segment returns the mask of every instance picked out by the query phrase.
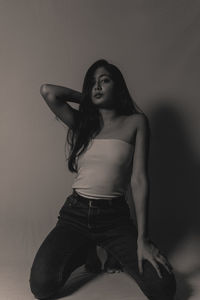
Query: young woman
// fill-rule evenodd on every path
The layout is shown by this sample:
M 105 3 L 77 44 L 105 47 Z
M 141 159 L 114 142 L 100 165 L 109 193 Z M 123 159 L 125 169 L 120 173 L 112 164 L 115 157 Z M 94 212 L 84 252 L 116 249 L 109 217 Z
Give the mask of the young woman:
M 31 290 L 37 299 L 48 299 L 56 294 L 76 268 L 86 263 L 89 249 L 97 245 L 103 248 L 118 261 L 125 271 L 136 281 L 143 292 L 150 300 L 173 300 L 176 289 L 176 281 L 170 263 L 148 236 L 147 218 L 149 190 L 148 169 L 148 160 L 150 129 L 147 117 L 136 105 L 130 95 L 123 77 L 118 68 L 102 59 L 94 63 L 86 73 L 81 93 L 68 88 L 47 84 L 41 86 L 41 93 L 51 110 L 55 113 L 56 117 L 64 122 L 69 127 L 67 138 L 70 149 L 68 160 L 68 167 L 71 172 L 75 172 L 76 176 L 72 186 L 73 192 L 67 198 L 59 213 L 58 220 L 55 226 L 42 243 L 35 257 L 31 268 L 30 283 Z M 136 224 L 130 217 L 129 207 L 125 200 L 125 194 L 130 185 L 133 192 L 136 215 Z M 79 103 L 79 110 L 74 109 L 67 103 L 69 100 Z

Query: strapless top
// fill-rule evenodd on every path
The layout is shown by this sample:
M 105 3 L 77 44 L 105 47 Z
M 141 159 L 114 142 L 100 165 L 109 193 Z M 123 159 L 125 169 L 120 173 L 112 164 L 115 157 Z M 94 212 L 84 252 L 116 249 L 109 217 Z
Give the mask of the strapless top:
M 119 139 L 92 139 L 86 150 L 80 155 L 77 162 L 78 170 L 76 174 L 72 188 L 76 190 L 76 192 L 85 197 L 98 199 L 103 197 L 103 199 L 117 197 L 125 194 L 127 187 L 130 182 L 133 164 L 133 159 L 134 145 Z

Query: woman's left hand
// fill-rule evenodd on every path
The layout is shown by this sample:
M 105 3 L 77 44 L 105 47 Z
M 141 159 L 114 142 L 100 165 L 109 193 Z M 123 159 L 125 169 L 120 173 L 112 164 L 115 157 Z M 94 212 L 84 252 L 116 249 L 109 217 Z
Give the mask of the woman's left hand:
M 143 271 L 143 267 L 142 264 L 143 260 L 147 260 L 153 265 L 157 272 L 159 277 L 162 278 L 162 276 L 159 267 L 158 262 L 162 264 L 167 270 L 170 273 L 172 273 L 172 267 L 165 256 L 161 254 L 159 250 L 155 245 L 153 242 L 146 238 L 142 238 L 137 240 L 137 246 L 138 265 L 139 271 L 142 275 Z

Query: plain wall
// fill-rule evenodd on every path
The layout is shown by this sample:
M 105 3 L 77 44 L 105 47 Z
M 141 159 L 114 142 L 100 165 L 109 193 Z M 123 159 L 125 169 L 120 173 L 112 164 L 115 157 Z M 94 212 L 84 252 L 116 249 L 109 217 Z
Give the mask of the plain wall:
M 56 121 L 54 116 L 38 92 L 42 83 L 49 83 L 63 85 L 81 91 L 84 75 L 89 66 L 97 59 L 104 58 L 117 65 L 123 74 L 132 97 L 149 118 L 152 131 L 149 167 L 151 185 L 150 204 L 150 228 L 152 236 L 168 254 L 177 269 L 184 271 L 185 266 L 184 261 L 195 270 L 199 247 L 199 223 L 198 218 L 200 206 L 199 202 L 200 190 L 199 183 L 200 163 L 200 104 L 199 100 L 200 48 L 199 32 L 200 28 L 200 1 L 175 1 L 89 0 L 20 0 L 16 1 L 0 0 L 0 46 L 1 60 L 0 77 L 1 87 L 0 91 L 1 105 L 0 131 L 1 135 L 1 175 L 0 186 L 1 194 L 0 209 L 1 257 L 2 263 L 26 261 L 30 265 L 37 250 L 43 240 L 56 223 L 59 210 L 70 193 L 74 175 L 68 171 L 64 153 L 64 147 L 67 130 L 63 123 Z M 76 104 L 71 105 L 78 108 Z

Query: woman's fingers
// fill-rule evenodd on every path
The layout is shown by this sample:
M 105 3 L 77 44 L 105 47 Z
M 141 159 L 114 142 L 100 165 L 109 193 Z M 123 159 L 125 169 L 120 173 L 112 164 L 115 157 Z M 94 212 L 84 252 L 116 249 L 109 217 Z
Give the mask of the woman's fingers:
M 149 260 L 149 262 L 153 265 L 157 272 L 159 277 L 162 278 L 162 277 L 158 264 L 153 260 Z M 144 273 L 143 272 L 142 259 L 138 259 L 138 266 L 140 274 Z
M 150 260 L 150 261 L 156 270 L 159 277 L 162 278 L 162 276 L 158 265 L 154 260 Z
M 146 260 L 147 260 L 152 264 L 156 271 L 159 277 L 161 278 L 163 277 L 161 273 L 160 267 L 158 263 L 162 264 L 167 270 L 170 273 L 172 273 L 172 268 L 166 257 L 160 253 L 159 249 L 152 243 L 148 244 L 149 243 L 145 244 L 144 242 L 144 246 L 146 247 L 142 247 L 138 248 L 137 255 L 138 253 L 138 268 L 141 275 L 143 272 L 143 264 L 142 266 L 143 259 Z
M 157 256 L 156 255 L 156 260 L 159 262 L 166 268 L 169 273 L 172 273 L 172 267 L 171 266 L 165 257 L 160 254 Z
M 142 259 L 143 258 L 138 257 L 138 266 L 140 274 L 144 273 L 143 272 Z

